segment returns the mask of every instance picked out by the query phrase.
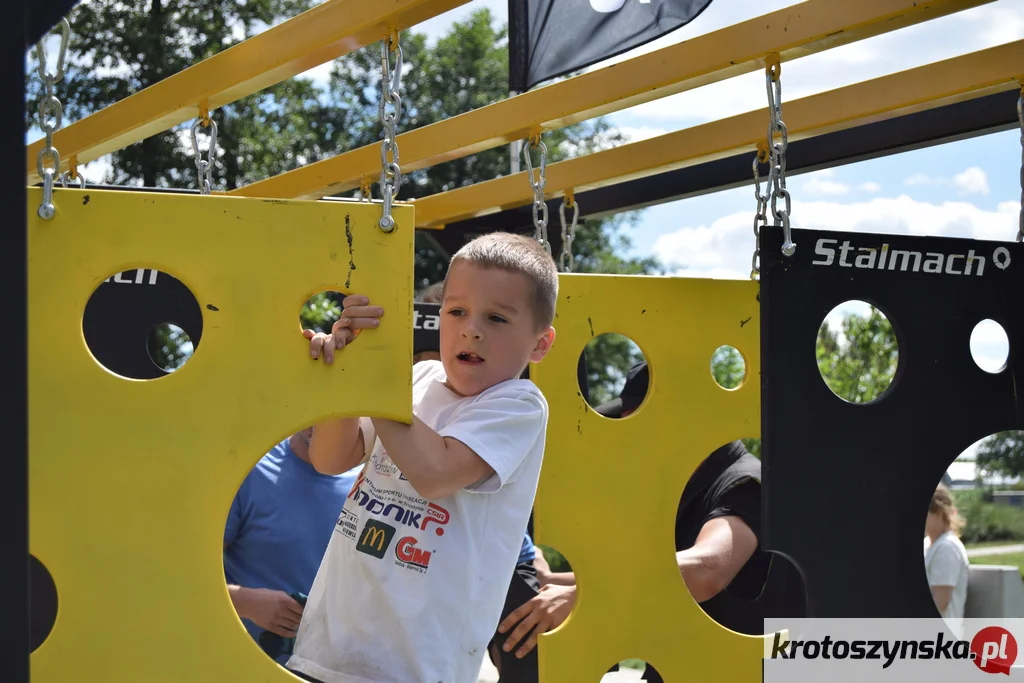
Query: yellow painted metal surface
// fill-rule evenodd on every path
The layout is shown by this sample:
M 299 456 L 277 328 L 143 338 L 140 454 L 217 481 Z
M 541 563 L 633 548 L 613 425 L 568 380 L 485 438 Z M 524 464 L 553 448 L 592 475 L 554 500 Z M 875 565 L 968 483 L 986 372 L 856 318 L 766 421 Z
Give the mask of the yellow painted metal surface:
M 566 80 L 400 135 L 403 171 L 410 172 L 526 138 L 532 131 L 555 129 L 764 68 L 765 55 L 778 52 L 784 62 L 988 3 L 992 0 L 808 0 L 765 15 Z M 362 177 L 376 178 L 380 172 L 380 145 L 375 143 L 231 191 L 233 195 L 290 198 L 316 198 L 358 188 Z
M 55 219 L 46 222 L 35 215 L 42 191 L 28 189 L 30 551 L 50 570 L 59 596 L 59 612 L 53 632 L 31 658 L 32 680 L 39 683 L 225 683 L 280 683 L 297 680 L 264 655 L 237 619 L 225 587 L 222 561 L 223 533 L 230 504 L 245 475 L 272 445 L 299 428 L 331 416 L 367 414 L 411 422 L 413 209 L 403 204 L 393 210 L 400 228 L 388 235 L 377 229 L 380 205 L 246 199 L 57 189 Z M 204 331 L 193 358 L 173 374 L 151 381 L 124 380 L 96 364 L 83 339 L 81 315 L 91 292 L 109 275 L 137 267 L 155 268 L 175 276 L 190 288 L 204 312 Z M 307 297 L 325 289 L 365 293 L 386 309 L 379 329 L 365 332 L 328 367 L 310 358 L 297 319 Z
M 377 2 L 361 0 L 327 0 L 321 4 L 295 17 L 64 128 L 54 134 L 54 145 L 61 155 L 63 168 L 73 155 L 81 165 L 197 117 L 200 107 L 205 104 L 211 111 L 384 38 L 393 30 L 403 30 L 464 4 L 470 0 L 392 0 Z M 38 182 L 37 156 L 45 141 L 41 139 L 27 146 L 28 185 Z
M 678 503 L 690 474 L 709 453 L 734 439 L 760 436 L 760 366 L 758 286 L 757 282 L 624 276 L 561 275 L 556 323 L 556 342 L 547 358 L 531 368 L 531 374 L 550 404 L 545 460 L 535 506 L 536 542 L 558 548 L 574 568 L 579 588 L 578 602 L 569 620 L 553 633 L 540 636 L 539 655 L 541 682 L 596 681 L 613 665 L 627 658 L 640 658 L 654 665 L 665 680 L 737 683 L 760 681 L 765 638 L 741 635 L 719 626 L 693 601 L 675 565 L 674 524 Z M 637 343 L 650 363 L 649 395 L 636 413 L 620 421 L 596 415 L 579 394 L 576 376 L 579 355 L 594 335 L 619 332 Z M 747 376 L 740 387 L 729 392 L 716 385 L 711 373 L 711 354 L 725 343 L 738 349 L 745 359 Z
M 790 142 L 873 122 L 1020 87 L 1016 79 L 1024 62 L 1024 41 L 1018 41 L 794 100 L 783 100 L 783 116 Z M 757 143 L 765 139 L 769 115 L 765 108 L 546 166 L 546 198 L 559 197 L 567 190 L 584 191 L 750 151 L 753 157 Z M 418 228 L 426 228 L 526 205 L 533 201 L 525 171 L 418 199 L 416 203 Z

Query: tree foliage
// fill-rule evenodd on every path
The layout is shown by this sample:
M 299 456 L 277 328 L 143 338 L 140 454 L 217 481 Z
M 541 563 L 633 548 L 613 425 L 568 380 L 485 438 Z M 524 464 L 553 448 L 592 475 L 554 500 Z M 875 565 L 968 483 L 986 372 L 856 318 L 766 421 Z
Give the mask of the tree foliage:
M 836 395 L 852 403 L 863 403 L 877 399 L 889 386 L 896 371 L 898 359 L 898 345 L 894 330 L 889 322 L 880 311 L 873 307 L 867 317 L 855 314 L 848 315 L 843 319 L 840 330 L 832 330 L 826 321 L 820 328 L 816 345 L 816 356 L 819 369 L 825 382 Z
M 976 464 L 981 475 L 1001 475 L 1009 477 L 1024 477 L 1024 431 L 1020 430 L 1009 431 L 999 432 L 983 440 L 978 446 L 976 454 Z

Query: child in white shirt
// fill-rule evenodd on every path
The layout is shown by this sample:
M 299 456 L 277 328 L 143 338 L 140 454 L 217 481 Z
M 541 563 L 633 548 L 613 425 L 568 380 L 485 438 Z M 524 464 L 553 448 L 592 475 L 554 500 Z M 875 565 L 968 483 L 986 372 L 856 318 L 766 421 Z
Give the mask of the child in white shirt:
M 553 319 L 559 278 L 552 258 L 534 239 L 506 233 L 491 233 L 469 243 L 453 257 L 444 285 L 440 327 L 441 360 L 420 362 L 413 369 L 413 423 L 409 425 L 379 418 L 347 418 L 315 426 L 310 452 L 311 463 L 322 473 L 345 472 L 362 461 L 366 464 L 344 507 L 310 592 L 288 668 L 305 677 L 329 683 L 474 683 L 500 614 L 534 500 L 545 444 L 548 406 L 534 383 L 519 378 L 529 362 L 542 361 L 554 339 Z M 383 313 L 364 296 L 347 296 L 342 317 L 327 335 L 305 331 L 312 356 L 328 362 L 361 331 L 376 328 Z

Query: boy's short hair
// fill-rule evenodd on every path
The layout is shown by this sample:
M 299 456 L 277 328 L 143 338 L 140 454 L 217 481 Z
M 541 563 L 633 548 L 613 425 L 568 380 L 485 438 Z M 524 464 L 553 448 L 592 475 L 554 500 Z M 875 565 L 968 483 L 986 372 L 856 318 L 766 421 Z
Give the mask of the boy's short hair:
M 466 244 L 452 257 L 449 269 L 459 260 L 489 268 L 497 268 L 526 276 L 533 286 L 532 299 L 532 310 L 538 330 L 550 327 L 553 321 L 558 294 L 558 273 L 553 257 L 534 239 L 524 235 L 502 232 L 493 232 L 476 238 Z

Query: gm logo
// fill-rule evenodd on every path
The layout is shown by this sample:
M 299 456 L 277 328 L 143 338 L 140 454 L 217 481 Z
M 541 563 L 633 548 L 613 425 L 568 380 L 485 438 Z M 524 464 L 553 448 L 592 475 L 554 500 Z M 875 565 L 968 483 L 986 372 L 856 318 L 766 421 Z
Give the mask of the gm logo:
M 431 556 L 431 551 L 424 550 L 417 547 L 417 540 L 412 536 L 402 537 L 396 546 L 395 554 L 399 561 L 407 565 L 411 565 L 426 570 L 429 564 Z
M 380 559 L 383 558 L 395 533 L 395 528 L 376 520 L 370 519 L 365 524 L 356 545 L 357 550 Z

